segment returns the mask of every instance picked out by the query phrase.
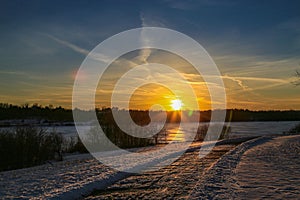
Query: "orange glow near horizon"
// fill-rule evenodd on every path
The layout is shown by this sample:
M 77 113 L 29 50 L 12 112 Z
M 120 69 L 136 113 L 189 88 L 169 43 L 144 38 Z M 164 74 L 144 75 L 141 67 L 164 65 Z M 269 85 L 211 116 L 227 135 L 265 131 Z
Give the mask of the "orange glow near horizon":
M 167 88 L 161 85 L 155 84 L 147 84 L 135 90 L 130 99 L 129 105 L 130 109 L 138 109 L 143 110 L 154 109 L 170 111 L 174 109 L 173 108 L 170 103 L 172 100 L 176 99 L 175 95 Z M 154 105 L 161 105 L 158 107 L 152 105 Z
M 147 84 L 137 88 L 131 96 L 129 102 L 129 109 L 136 110 L 160 110 L 171 111 L 198 110 L 197 107 L 203 110 L 207 109 L 206 110 L 210 109 L 210 101 L 203 98 L 199 98 L 195 101 L 199 105 L 195 105 L 195 102 L 189 95 L 183 96 L 185 95 L 178 96 L 174 94 L 174 93 L 164 86 L 157 84 L 150 83 L 152 84 Z M 126 108 L 126 102 L 120 99 L 118 108 L 122 109 Z M 97 102 L 98 105 L 101 105 L 103 103 Z M 98 98 L 102 96 L 102 101 L 104 96 L 99 95 Z M 110 105 L 106 106 L 110 108 Z M 108 96 L 106 93 L 106 98 Z M 109 101 L 109 99 L 106 100 Z

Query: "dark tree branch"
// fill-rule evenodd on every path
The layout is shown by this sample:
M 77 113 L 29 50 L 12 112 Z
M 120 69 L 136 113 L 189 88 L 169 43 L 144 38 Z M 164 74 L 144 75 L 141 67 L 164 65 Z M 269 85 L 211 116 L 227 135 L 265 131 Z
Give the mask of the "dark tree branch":
M 293 85 L 298 86 L 300 85 L 300 72 L 297 70 L 296 69 L 295 76 L 296 80 L 291 82 Z

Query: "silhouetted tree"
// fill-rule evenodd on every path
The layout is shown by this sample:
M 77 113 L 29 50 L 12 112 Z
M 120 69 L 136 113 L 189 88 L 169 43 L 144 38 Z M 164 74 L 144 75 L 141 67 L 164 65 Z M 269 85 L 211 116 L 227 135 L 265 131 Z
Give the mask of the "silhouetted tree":
M 291 84 L 294 84 L 296 86 L 300 85 L 300 73 L 297 69 L 295 73 L 296 80 L 291 82 L 293 83 Z

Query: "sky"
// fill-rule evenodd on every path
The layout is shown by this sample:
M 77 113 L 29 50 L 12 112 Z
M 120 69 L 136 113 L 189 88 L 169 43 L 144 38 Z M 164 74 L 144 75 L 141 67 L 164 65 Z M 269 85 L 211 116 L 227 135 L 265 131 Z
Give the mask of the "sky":
M 72 108 L 72 90 L 77 71 L 88 53 L 104 40 L 114 35 L 132 28 L 149 27 L 160 27 L 172 29 L 184 33 L 201 44 L 211 56 L 218 67 L 225 85 L 227 100 L 227 108 L 232 108 L 258 110 L 300 110 L 300 86 L 297 87 L 290 83 L 295 80 L 295 72 L 300 69 L 300 1 L 245 1 L 189 0 L 183 1 L 171 0 L 149 1 L 98 1 L 94 0 L 60 1 L 13 0 L 11 1 L 1 1 L 0 12 L 0 102 L 16 104 L 34 103 Z M 179 71 L 191 84 L 197 96 L 197 100 L 201 109 L 210 109 L 210 97 L 203 79 L 183 60 L 179 57 L 170 53 L 152 50 L 137 52 L 133 52 L 123 56 L 123 60 L 131 59 L 139 64 L 143 64 L 145 58 L 140 55 L 147 55 L 147 62 L 160 62 L 170 66 Z M 169 103 L 177 97 L 162 86 L 146 85 L 137 89 L 133 95 L 130 104 L 132 108 L 143 109 L 148 109 L 151 104 L 162 103 L 169 109 Z M 99 107 L 110 106 L 110 96 L 114 85 L 121 74 L 133 66 L 126 66 L 126 60 L 121 64 L 115 62 L 102 78 L 98 88 L 96 102 Z M 166 84 L 173 83 L 166 76 Z

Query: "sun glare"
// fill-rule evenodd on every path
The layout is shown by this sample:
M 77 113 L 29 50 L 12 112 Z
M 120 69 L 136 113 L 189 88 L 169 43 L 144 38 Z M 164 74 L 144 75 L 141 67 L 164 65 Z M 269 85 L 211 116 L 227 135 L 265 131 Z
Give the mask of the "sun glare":
M 183 104 L 181 100 L 177 99 L 171 101 L 171 106 L 173 110 L 177 110 L 176 111 L 181 109 Z

